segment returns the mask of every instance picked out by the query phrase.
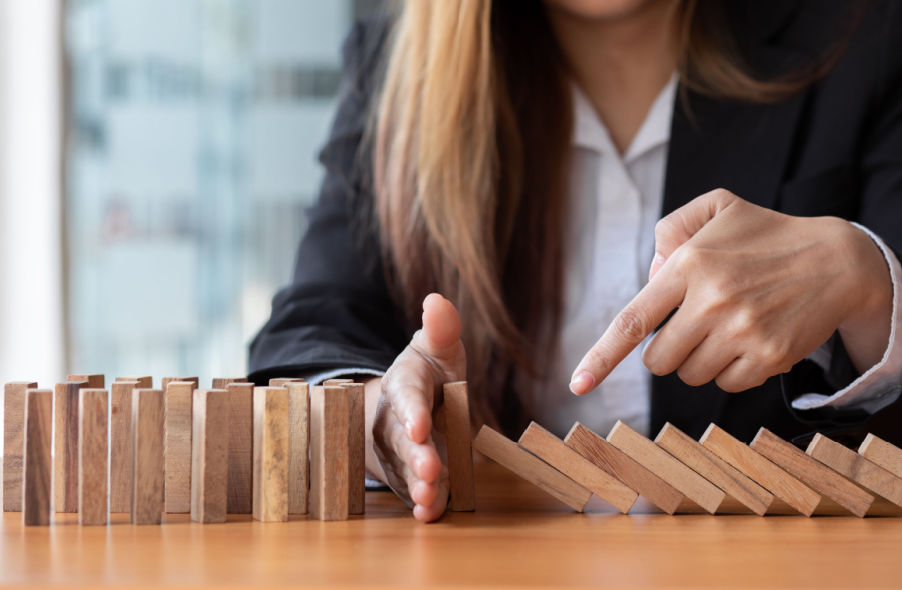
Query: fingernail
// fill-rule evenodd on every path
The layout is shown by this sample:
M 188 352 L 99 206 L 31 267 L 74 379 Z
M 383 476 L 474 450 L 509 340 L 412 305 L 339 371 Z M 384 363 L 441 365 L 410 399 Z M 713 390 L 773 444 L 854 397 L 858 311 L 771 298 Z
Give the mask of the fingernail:
M 664 264 L 666 260 L 664 256 L 661 254 L 656 252 L 654 257 L 653 264 L 662 265 Z
M 569 387 L 574 394 L 581 395 L 589 391 L 595 384 L 595 378 L 591 373 L 585 370 L 582 370 L 573 376 Z
M 412 422 L 408 420 L 409 421 L 406 421 L 404 426 L 408 439 L 413 439 L 412 434 L 413 426 Z

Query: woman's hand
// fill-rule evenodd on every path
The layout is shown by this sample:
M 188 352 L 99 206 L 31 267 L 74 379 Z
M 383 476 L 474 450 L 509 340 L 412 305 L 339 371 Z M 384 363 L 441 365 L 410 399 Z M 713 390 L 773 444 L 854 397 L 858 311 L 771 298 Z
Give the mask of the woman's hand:
M 656 376 L 676 372 L 687 385 L 698 386 L 713 380 L 725 391 L 738 392 L 760 385 L 771 376 L 787 371 L 826 341 L 838 329 L 857 369 L 862 372 L 880 360 L 889 338 L 893 287 L 885 258 L 870 238 L 846 221 L 832 217 L 806 218 L 789 216 L 751 204 L 722 189 L 705 194 L 661 220 L 656 227 L 656 252 L 648 284 L 620 313 L 574 371 L 571 390 L 584 395 L 604 379 L 618 363 L 678 307 L 662 329 L 648 342 L 642 361 Z
M 428 522 L 438 519 L 445 511 L 448 498 L 448 469 L 443 465 L 433 435 L 432 416 L 434 397 L 444 383 L 466 379 L 466 362 L 464 348 L 460 340 L 461 324 L 458 314 L 452 303 L 437 294 L 430 294 L 423 302 L 423 328 L 415 333 L 410 343 L 381 379 L 374 379 L 367 383 L 368 415 L 372 420 L 372 443 L 369 447 L 367 462 L 370 472 L 392 487 L 399 496 L 412 507 L 414 518 Z

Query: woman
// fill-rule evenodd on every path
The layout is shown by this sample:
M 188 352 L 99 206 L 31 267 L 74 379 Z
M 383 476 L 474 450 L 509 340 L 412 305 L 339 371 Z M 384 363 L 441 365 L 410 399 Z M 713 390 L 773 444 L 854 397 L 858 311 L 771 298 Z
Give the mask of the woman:
M 442 381 L 469 380 L 475 423 L 489 422 L 515 436 L 530 417 L 561 434 L 577 419 L 603 434 L 619 418 L 652 436 L 667 420 L 696 437 L 712 421 L 747 441 L 762 425 L 787 438 L 836 423 L 868 428 L 890 439 L 899 438 L 891 419 L 902 385 L 902 352 L 895 346 L 902 216 L 902 11 L 894 2 L 718 2 L 714 0 L 410 0 L 392 21 L 358 27 L 346 45 L 346 79 L 332 135 L 321 156 L 328 172 L 299 254 L 294 283 L 275 297 L 272 318 L 251 347 L 253 380 L 292 373 L 318 379 L 339 375 L 367 376 L 368 470 L 413 506 L 414 517 L 430 522 L 443 514 L 447 498 L 446 476 L 432 436 L 431 406 Z

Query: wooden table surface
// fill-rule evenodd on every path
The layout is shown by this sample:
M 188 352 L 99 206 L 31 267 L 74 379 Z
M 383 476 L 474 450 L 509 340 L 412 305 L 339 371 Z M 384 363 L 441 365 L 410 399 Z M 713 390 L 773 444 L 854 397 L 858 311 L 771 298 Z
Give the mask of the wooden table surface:
M 125 515 L 113 515 L 113 526 L 79 527 L 75 515 L 56 515 L 54 526 L 22 528 L 20 513 L 4 513 L 0 530 L 0 584 L 62 585 L 92 587 L 101 585 L 234 586 L 425 587 L 555 587 L 812 587 L 823 588 L 902 587 L 902 518 L 668 515 L 648 513 L 621 515 L 613 513 L 599 500 L 593 498 L 585 514 L 575 514 L 495 464 L 478 464 L 477 469 L 477 512 L 448 514 L 438 523 L 427 525 L 414 521 L 402 504 L 387 492 L 368 492 L 366 516 L 343 522 L 296 521 L 264 524 L 234 515 L 227 524 L 202 525 L 190 523 L 186 515 L 168 515 L 163 526 L 132 526 Z

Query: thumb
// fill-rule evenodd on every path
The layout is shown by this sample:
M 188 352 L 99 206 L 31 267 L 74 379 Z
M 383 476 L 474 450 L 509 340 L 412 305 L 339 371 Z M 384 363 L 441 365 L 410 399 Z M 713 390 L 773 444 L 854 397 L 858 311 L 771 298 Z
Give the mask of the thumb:
M 690 239 L 717 215 L 739 199 L 736 195 L 724 189 L 716 189 L 698 197 L 659 220 L 655 227 L 655 254 L 649 272 L 649 281 L 653 278 L 675 250 Z
M 436 293 L 431 293 L 424 299 L 422 319 L 423 327 L 414 337 L 414 344 L 421 352 L 439 361 L 455 361 L 460 351 L 461 320 L 455 306 L 448 300 Z

